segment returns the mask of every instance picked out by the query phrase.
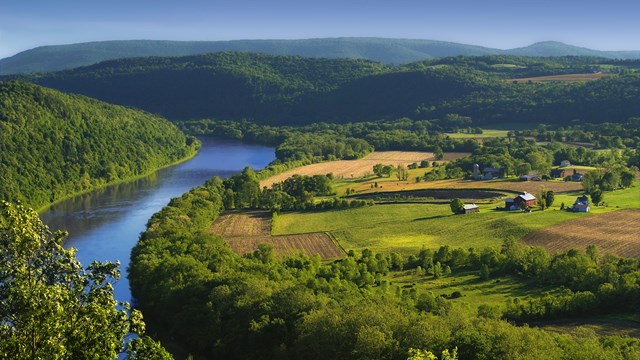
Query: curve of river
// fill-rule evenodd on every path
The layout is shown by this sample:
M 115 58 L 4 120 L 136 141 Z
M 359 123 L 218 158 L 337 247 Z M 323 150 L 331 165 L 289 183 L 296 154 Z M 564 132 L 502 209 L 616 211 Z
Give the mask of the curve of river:
M 195 157 L 181 164 L 160 170 L 148 176 L 131 182 L 115 185 L 88 194 L 80 195 L 55 205 L 39 216 L 52 231 L 67 230 L 70 234 L 65 243 L 66 248 L 77 248 L 77 257 L 85 268 L 94 260 L 105 261 L 120 261 L 121 279 L 114 285 L 114 295 L 117 300 L 131 302 L 131 295 L 126 272 L 132 247 L 136 244 L 140 233 L 144 231 L 148 219 L 166 205 L 171 198 L 178 196 L 214 176 L 227 177 L 249 165 L 256 169 L 264 168 L 274 157 L 274 149 L 269 147 L 201 137 L 202 147 Z

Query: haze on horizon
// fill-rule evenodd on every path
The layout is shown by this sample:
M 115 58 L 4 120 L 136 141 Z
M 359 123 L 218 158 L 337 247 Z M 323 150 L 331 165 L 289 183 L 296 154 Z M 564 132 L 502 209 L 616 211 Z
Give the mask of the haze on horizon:
M 535 42 L 552 40 L 598 50 L 640 50 L 640 28 L 637 24 L 637 15 L 640 11 L 640 2 L 617 0 L 596 4 L 576 0 L 554 1 L 460 0 L 454 1 L 404 0 L 400 1 L 364 0 L 339 1 L 335 0 L 308 2 L 289 0 L 262 1 L 258 0 L 184 0 L 180 2 L 141 0 L 134 1 L 116 0 L 101 2 L 69 0 L 26 0 L 2 3 L 0 14 L 0 59 L 35 47 L 93 41 L 138 39 L 167 40 L 299 39 L 333 37 L 378 37 L 441 40 L 504 49 L 527 46 Z

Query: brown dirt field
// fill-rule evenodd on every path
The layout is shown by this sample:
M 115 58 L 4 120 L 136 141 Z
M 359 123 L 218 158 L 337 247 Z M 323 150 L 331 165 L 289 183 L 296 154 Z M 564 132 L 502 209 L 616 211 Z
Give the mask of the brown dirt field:
M 309 176 L 314 175 L 324 175 L 328 173 L 333 173 L 335 177 L 354 178 L 361 177 L 368 173 L 372 173 L 373 166 L 379 163 L 387 165 L 396 165 L 401 164 L 406 165 L 425 160 L 434 161 L 434 153 L 426 152 L 386 151 L 382 152 L 374 152 L 358 160 L 343 160 L 326 162 L 309 165 L 289 170 L 264 180 L 260 184 L 261 187 L 267 186 L 268 187 L 275 183 L 283 181 L 296 174 Z M 468 153 L 445 153 L 443 161 L 449 161 L 470 155 Z
M 551 190 L 558 193 L 581 190 L 583 186 L 578 182 L 544 181 L 533 181 L 525 182 L 515 181 L 493 180 L 476 181 L 456 179 L 446 180 L 441 180 L 416 183 L 414 178 L 408 181 L 396 181 L 393 179 L 386 179 L 382 180 L 375 180 L 383 187 L 371 189 L 370 182 L 363 183 L 353 186 L 357 194 L 364 194 L 374 192 L 386 192 L 406 190 L 433 189 L 443 188 L 452 189 L 487 189 L 508 190 L 521 192 L 526 191 L 535 194 L 539 192 L 541 185 L 547 190 Z
M 530 81 L 535 83 L 548 82 L 584 82 L 596 80 L 607 77 L 613 76 L 612 74 L 594 73 L 588 73 L 586 74 L 567 74 L 561 75 L 545 76 L 525 78 L 519 78 L 509 79 L 505 81 L 509 82 L 526 83 Z
M 541 246 L 553 253 L 565 251 L 573 248 L 584 249 L 591 244 L 596 245 L 602 253 L 609 253 L 626 257 L 640 257 L 640 210 L 622 210 L 593 216 L 587 215 L 583 218 L 567 222 L 530 233 L 523 239 L 528 245 Z
M 267 236 L 239 237 L 225 238 L 225 240 L 231 247 L 233 251 L 241 255 L 254 251 L 260 243 L 267 243 L 272 244 L 277 255 L 282 256 L 294 256 L 303 253 L 310 257 L 317 255 L 324 259 L 343 257 L 344 254 L 325 233 L 310 233 L 308 234 L 302 234 L 278 236 Z
M 275 251 L 278 256 L 293 256 L 302 253 L 310 257 L 317 255 L 324 259 L 341 257 L 345 255 L 326 233 L 314 233 L 278 236 L 271 236 L 270 216 L 268 212 L 252 211 L 250 212 L 230 212 L 222 214 L 211 226 L 209 231 L 221 236 L 237 254 L 242 255 L 254 251 L 260 243 L 268 243 L 273 245 Z

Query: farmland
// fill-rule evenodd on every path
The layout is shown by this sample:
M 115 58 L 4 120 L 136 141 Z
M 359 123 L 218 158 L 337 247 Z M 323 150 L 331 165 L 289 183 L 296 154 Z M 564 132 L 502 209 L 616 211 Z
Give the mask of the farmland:
M 578 191 L 582 189 L 582 185 L 578 182 L 550 181 L 535 181 L 523 182 L 516 179 L 501 179 L 477 181 L 460 179 L 456 179 L 429 181 L 416 182 L 414 177 L 423 175 L 428 169 L 417 169 L 410 171 L 410 180 L 404 181 L 399 181 L 395 178 L 381 178 L 373 177 L 351 181 L 346 178 L 344 182 L 338 183 L 337 189 L 344 187 L 348 187 L 354 189 L 356 194 L 365 194 L 377 192 L 404 191 L 430 189 L 486 189 L 507 191 L 514 192 L 522 192 L 526 191 L 534 194 L 540 191 L 541 187 L 559 193 L 565 192 Z M 371 185 L 377 183 L 378 187 L 372 187 Z
M 454 133 L 446 134 L 449 138 L 464 139 L 481 139 L 490 138 L 503 137 L 507 137 L 509 130 L 483 129 L 482 134 L 464 133 L 458 132 L 460 133 Z
M 271 217 L 269 212 L 253 211 L 251 212 L 229 212 L 222 215 L 212 224 L 209 231 L 221 236 L 229 245 L 233 251 L 241 255 L 255 251 L 260 243 L 268 243 L 272 245 L 276 254 L 280 256 L 292 256 L 302 253 L 310 257 L 317 255 L 324 259 L 340 257 L 344 254 L 336 245 L 326 233 L 314 233 L 278 236 L 271 236 L 270 225 Z
M 590 244 L 596 245 L 601 251 L 627 257 L 640 257 L 640 210 L 623 210 L 574 220 L 530 233 L 522 239 L 529 245 L 544 247 L 552 253 L 564 251 L 575 248 L 584 250 Z
M 598 73 L 588 73 L 584 74 L 566 74 L 560 75 L 544 76 L 525 78 L 519 78 L 509 79 L 505 81 L 515 83 L 530 83 L 560 82 L 577 83 L 581 83 L 600 79 L 608 77 L 613 76 L 612 74 Z
M 379 163 L 391 165 L 395 166 L 400 164 L 406 165 L 425 160 L 434 161 L 434 153 L 424 152 L 388 151 L 371 153 L 361 159 L 355 160 L 346 160 L 332 161 L 308 165 L 290 170 L 264 180 L 260 184 L 261 187 L 267 186 L 268 187 L 274 183 L 280 182 L 296 174 L 301 175 L 324 175 L 332 172 L 335 178 L 358 178 L 372 173 L 373 166 Z M 463 157 L 469 155 L 468 153 L 446 153 L 443 161 L 447 161 Z
M 605 194 L 608 206 L 592 207 L 592 214 L 582 214 L 559 210 L 562 203 L 569 207 L 579 193 L 558 194 L 552 207 L 544 211 L 535 211 L 531 213 L 496 211 L 494 207 L 503 205 L 502 200 L 490 203 L 480 204 L 480 213 L 467 215 L 452 215 L 448 204 L 389 204 L 353 209 L 335 210 L 319 212 L 296 212 L 281 214 L 274 223 L 273 233 L 281 235 L 316 232 L 329 232 L 341 245 L 344 249 L 358 251 L 368 248 L 378 252 L 386 252 L 395 251 L 407 255 L 417 252 L 421 247 L 436 248 L 445 245 L 467 248 L 499 247 L 506 238 L 520 239 L 532 232 L 573 220 L 579 219 L 587 222 L 596 214 L 611 213 L 621 209 L 640 209 L 640 187 L 634 187 Z

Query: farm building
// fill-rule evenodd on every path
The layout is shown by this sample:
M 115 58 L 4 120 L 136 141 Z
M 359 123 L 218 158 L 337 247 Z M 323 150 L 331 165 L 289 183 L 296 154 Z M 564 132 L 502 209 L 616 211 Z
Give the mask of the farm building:
M 464 214 L 475 213 L 479 212 L 479 208 L 477 205 L 473 204 L 465 204 L 464 207 Z
M 590 210 L 589 201 L 587 196 L 583 194 L 583 196 L 577 198 L 571 209 L 574 212 L 589 212 Z
M 571 176 L 571 180 L 576 182 L 581 181 L 584 175 L 576 172 Z
M 561 160 L 560 167 L 564 167 L 571 166 L 571 164 L 569 160 L 563 160 L 562 162 Z
M 541 177 L 537 174 L 529 174 L 527 175 L 523 175 L 519 177 L 519 181 L 541 181 Z
M 518 206 L 521 209 L 525 209 L 530 207 L 536 205 L 536 197 L 533 195 L 527 192 L 522 192 L 524 193 L 514 198 L 514 205 Z
M 505 209 L 508 210 L 518 210 L 520 209 L 516 204 L 515 206 L 514 199 L 512 198 L 507 198 L 505 201 Z
M 558 168 L 556 169 L 552 169 L 550 172 L 550 176 L 553 178 L 564 178 L 573 174 L 572 173 L 569 169 L 564 169 Z
M 502 169 L 490 167 L 487 167 L 483 169 L 483 174 L 482 179 L 485 180 L 489 180 L 497 178 L 504 177 L 504 170 Z

